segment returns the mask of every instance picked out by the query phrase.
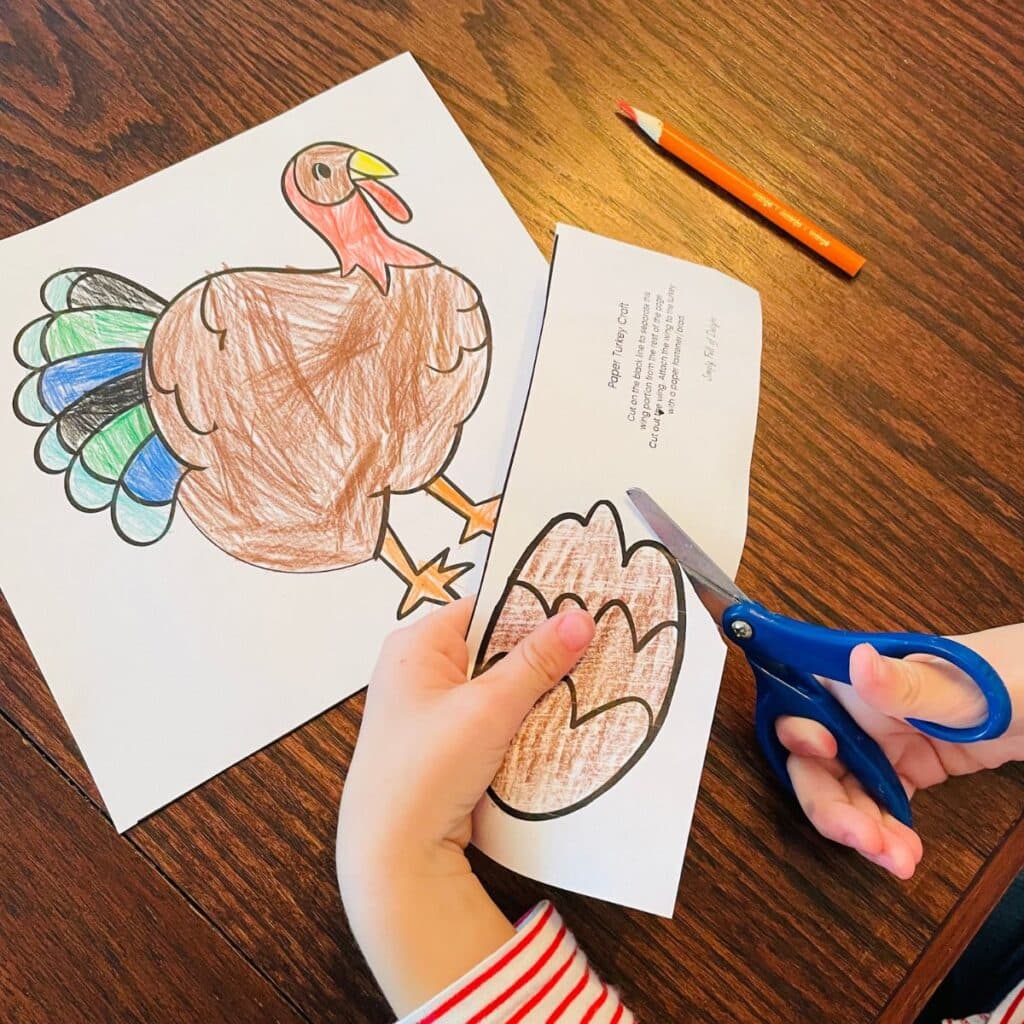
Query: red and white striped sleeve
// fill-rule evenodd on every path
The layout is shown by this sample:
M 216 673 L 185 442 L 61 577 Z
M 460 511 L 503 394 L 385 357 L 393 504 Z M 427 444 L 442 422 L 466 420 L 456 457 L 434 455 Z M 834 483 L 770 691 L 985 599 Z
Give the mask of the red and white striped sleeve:
M 996 1009 L 990 1012 L 977 1015 L 959 1021 L 947 1020 L 943 1024 L 1024 1024 L 1024 979 L 1006 996 Z
M 616 991 L 602 982 L 589 966 L 581 949 L 552 905 L 544 900 L 518 923 L 516 935 L 478 966 L 397 1024 L 572 1024 L 634 1024 L 634 1015 L 623 1006 Z

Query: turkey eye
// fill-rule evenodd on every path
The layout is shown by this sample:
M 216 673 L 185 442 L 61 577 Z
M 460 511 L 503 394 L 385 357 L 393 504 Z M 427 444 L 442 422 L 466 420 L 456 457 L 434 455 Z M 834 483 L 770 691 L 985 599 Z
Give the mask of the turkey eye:
M 313 174 L 316 179 L 319 180 L 330 178 L 332 173 L 331 169 L 326 163 L 318 162 L 313 165 Z

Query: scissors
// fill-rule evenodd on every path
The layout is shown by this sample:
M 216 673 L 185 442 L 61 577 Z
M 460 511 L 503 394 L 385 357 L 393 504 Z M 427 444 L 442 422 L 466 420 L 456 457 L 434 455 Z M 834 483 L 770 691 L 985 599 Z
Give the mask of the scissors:
M 849 685 L 849 655 L 856 645 L 869 642 L 881 655 L 900 658 L 917 653 L 937 656 L 963 670 L 979 688 L 987 703 L 987 717 L 979 725 L 957 728 L 918 719 L 907 719 L 908 724 L 925 734 L 945 741 L 966 743 L 998 737 L 1007 729 L 1011 718 L 1011 701 L 1001 677 L 983 657 L 956 641 L 928 634 L 851 632 L 796 620 L 772 612 L 748 597 L 644 490 L 634 487 L 626 492 L 638 513 L 679 564 L 724 635 L 744 651 L 756 681 L 755 730 L 760 745 L 775 775 L 790 792 L 794 792 L 787 768 L 788 752 L 776 736 L 775 723 L 780 716 L 792 715 L 812 719 L 824 725 L 836 739 L 839 759 L 876 801 L 902 823 L 912 827 L 909 799 L 893 767 L 877 744 L 817 679 L 817 675 Z

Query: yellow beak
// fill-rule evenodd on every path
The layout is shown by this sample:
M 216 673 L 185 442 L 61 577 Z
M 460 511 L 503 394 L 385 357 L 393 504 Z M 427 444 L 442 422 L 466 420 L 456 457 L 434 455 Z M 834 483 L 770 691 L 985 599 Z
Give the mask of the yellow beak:
M 349 174 L 353 181 L 366 178 L 375 179 L 394 176 L 398 173 L 395 169 L 377 157 L 364 151 L 358 150 L 352 153 L 348 161 Z

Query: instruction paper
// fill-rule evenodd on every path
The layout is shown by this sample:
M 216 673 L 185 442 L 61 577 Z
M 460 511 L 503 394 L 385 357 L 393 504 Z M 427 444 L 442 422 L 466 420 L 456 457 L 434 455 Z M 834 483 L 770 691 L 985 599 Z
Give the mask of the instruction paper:
M 533 707 L 474 817 L 474 842 L 482 851 L 508 867 L 549 884 L 671 917 L 725 657 L 724 642 L 675 561 L 649 532 L 626 498 L 627 487 L 642 486 L 731 574 L 738 565 L 745 537 L 750 463 L 758 402 L 761 320 L 758 293 L 717 271 L 561 225 L 557 236 L 543 329 L 528 400 L 470 632 L 471 663 L 477 675 L 505 655 L 534 625 L 571 603 L 588 609 L 598 622 L 594 642 L 576 669 Z

